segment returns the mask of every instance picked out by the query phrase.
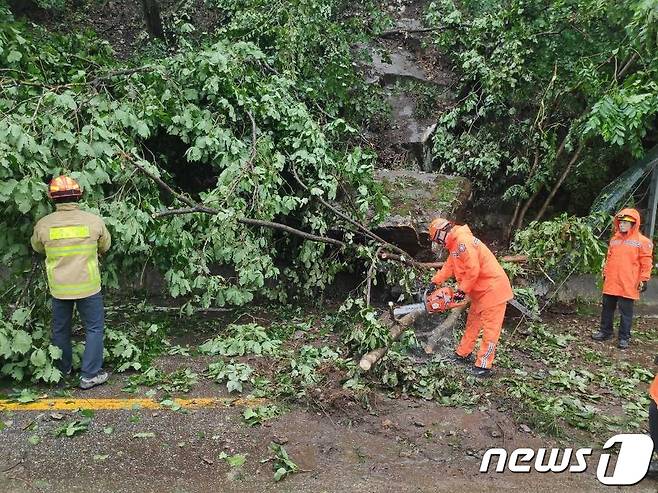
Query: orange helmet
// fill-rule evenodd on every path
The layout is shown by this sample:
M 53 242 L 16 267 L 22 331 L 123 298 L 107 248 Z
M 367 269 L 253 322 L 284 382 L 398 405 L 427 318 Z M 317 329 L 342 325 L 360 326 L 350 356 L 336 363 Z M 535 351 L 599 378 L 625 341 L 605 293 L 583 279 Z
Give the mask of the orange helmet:
M 438 242 L 439 241 L 444 241 L 445 237 L 441 240 L 438 235 L 442 232 L 446 232 L 452 227 L 452 223 L 446 219 L 440 217 L 433 220 L 430 224 L 428 230 L 430 241 Z
M 61 175 L 63 176 L 56 177 L 51 180 L 48 190 L 48 195 L 51 199 L 64 198 L 79 198 L 82 194 L 81 188 L 78 182 L 69 176 Z

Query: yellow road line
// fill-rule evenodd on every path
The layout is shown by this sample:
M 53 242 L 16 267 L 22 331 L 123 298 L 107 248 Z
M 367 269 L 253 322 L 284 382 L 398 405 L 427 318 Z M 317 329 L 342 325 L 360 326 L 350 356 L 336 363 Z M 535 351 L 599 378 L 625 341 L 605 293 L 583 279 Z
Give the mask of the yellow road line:
M 128 398 L 124 399 L 102 398 L 58 398 L 54 399 L 41 399 L 37 401 L 23 404 L 6 400 L 0 400 L 0 411 L 38 411 L 83 409 L 102 410 L 125 410 L 148 409 L 170 409 L 172 405 L 162 405 L 159 401 L 146 398 Z M 173 399 L 174 403 L 185 409 L 216 407 L 240 407 L 257 406 L 266 403 L 268 399 L 248 398 L 188 398 L 184 399 Z

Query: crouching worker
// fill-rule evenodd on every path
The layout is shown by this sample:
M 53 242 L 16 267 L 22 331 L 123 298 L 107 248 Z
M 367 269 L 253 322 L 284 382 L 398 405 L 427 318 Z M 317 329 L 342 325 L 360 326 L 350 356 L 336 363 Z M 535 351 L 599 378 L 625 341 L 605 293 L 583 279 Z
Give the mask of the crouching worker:
M 449 256 L 443 267 L 432 277 L 432 284 L 439 286 L 451 277 L 455 278 L 458 284 L 457 293 L 462 296 L 469 295 L 471 302 L 464 333 L 455 351 L 455 359 L 460 362 L 469 363 L 473 361 L 472 355 L 478 335 L 482 332 L 482 342 L 471 372 L 478 377 L 488 376 L 494 360 L 496 348 L 502 328 L 507 302 L 513 298 L 513 294 L 509 279 L 491 251 L 478 239 L 472 233 L 467 225 L 458 226 L 443 218 L 437 218 L 429 225 L 429 236 L 434 246 L 445 246 L 449 251 Z
M 111 237 L 102 219 L 94 214 L 82 211 L 77 203 L 83 195 L 79 183 L 67 176 L 59 176 L 50 182 L 48 195 L 55 204 L 56 211 L 39 220 L 34 228 L 31 243 L 35 251 L 46 255 L 45 263 L 49 288 L 52 296 L 52 343 L 62 350 L 60 369 L 64 375 L 70 374 L 72 366 L 71 327 L 74 304 L 85 326 L 86 342 L 82 362 L 80 388 L 87 389 L 106 382 L 109 374 L 102 370 L 103 356 L 104 313 L 98 257 L 110 248 Z

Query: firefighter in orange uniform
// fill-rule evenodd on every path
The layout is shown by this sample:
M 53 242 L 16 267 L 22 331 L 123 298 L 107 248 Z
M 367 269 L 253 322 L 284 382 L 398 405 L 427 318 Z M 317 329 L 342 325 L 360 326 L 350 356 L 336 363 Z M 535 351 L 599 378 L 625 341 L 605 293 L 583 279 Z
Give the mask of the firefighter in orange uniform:
M 599 341 L 610 339 L 613 334 L 613 321 L 615 308 L 618 307 L 620 312 L 620 321 L 618 347 L 622 349 L 628 348 L 630 340 L 634 300 L 640 299 L 640 293 L 646 289 L 646 283 L 650 277 L 652 266 L 652 242 L 640 233 L 640 216 L 637 210 L 628 208 L 620 211 L 614 218 L 614 233 L 610 241 L 603 273 L 604 278 L 601 323 L 599 331 L 592 335 L 593 339 Z
M 455 277 L 458 284 L 458 295 L 470 297 L 471 303 L 464 333 L 460 342 L 455 351 L 455 361 L 470 363 L 477 338 L 482 331 L 482 342 L 471 372 L 478 377 L 484 377 L 489 375 L 495 355 L 496 348 L 502 328 L 507 302 L 514 297 L 509 279 L 491 251 L 478 239 L 474 237 L 468 225 L 458 226 L 443 218 L 437 218 L 429 225 L 429 237 L 435 246 L 445 245 L 449 251 L 449 256 L 442 269 L 433 276 L 432 282 L 435 286 L 439 286 L 451 277 Z

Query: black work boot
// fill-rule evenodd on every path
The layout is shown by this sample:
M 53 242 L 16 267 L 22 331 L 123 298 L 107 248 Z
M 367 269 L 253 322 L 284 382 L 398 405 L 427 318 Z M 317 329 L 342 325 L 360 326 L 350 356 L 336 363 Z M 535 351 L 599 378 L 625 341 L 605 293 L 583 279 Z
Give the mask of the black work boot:
M 472 354 L 470 354 L 467 356 L 463 357 L 459 355 L 456 353 L 452 353 L 450 357 L 450 360 L 457 363 L 467 365 L 473 364 L 474 362 L 474 358 Z
M 592 339 L 596 341 L 604 341 L 610 339 L 612 336 L 612 334 L 602 332 L 600 329 L 599 331 L 593 334 L 592 335 Z
M 619 339 L 618 346 L 618 348 L 623 349 L 628 349 L 630 342 L 630 340 L 628 339 Z
M 476 377 L 481 378 L 486 378 L 490 376 L 491 374 L 491 370 L 487 368 L 477 367 L 479 366 L 473 366 L 471 369 L 471 374 Z

